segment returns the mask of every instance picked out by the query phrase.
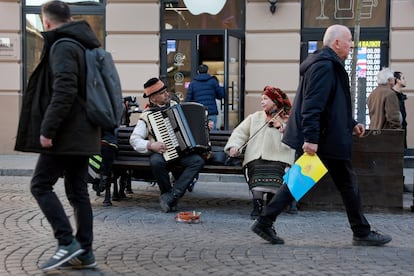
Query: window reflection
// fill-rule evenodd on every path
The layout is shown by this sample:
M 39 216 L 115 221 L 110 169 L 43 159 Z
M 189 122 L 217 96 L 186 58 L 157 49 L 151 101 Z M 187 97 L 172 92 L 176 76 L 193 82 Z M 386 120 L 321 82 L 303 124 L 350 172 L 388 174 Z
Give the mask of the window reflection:
M 355 26 L 358 4 L 359 1 L 351 0 L 335 0 L 328 1 L 324 0 L 316 1 L 302 0 L 303 26 L 307 28 L 316 28 L 327 27 L 333 24 L 342 24 L 348 26 Z M 386 27 L 387 23 L 387 15 L 389 6 L 388 1 L 368 0 L 363 0 L 361 4 L 360 17 L 360 24 L 364 27 Z
M 168 87 L 169 91 L 175 93 L 181 100 L 185 99 L 187 92 L 188 85 L 191 80 L 191 40 L 168 40 L 167 43 L 168 44 L 167 51 L 167 59 Z
M 43 38 L 41 34 L 43 30 L 42 22 L 40 14 L 26 14 L 26 47 L 25 70 L 26 82 L 41 59 L 41 53 L 43 46 Z M 104 45 L 104 38 L 105 32 L 103 28 L 104 24 L 104 15 L 73 15 L 74 20 L 85 20 L 89 23 L 96 34 L 98 38 L 102 45 Z
M 222 10 L 218 14 L 214 15 L 203 13 L 196 15 L 191 14 L 182 0 L 176 1 L 164 1 L 164 28 L 167 29 L 242 29 L 243 7 L 244 1 L 232 0 L 227 0 Z
M 26 6 L 39 6 L 51 0 L 26 0 L 25 2 Z M 66 3 L 71 4 L 75 3 L 80 4 L 86 3 L 85 4 L 96 2 L 97 3 L 102 2 L 99 0 L 91 0 L 87 1 L 69 0 L 65 0 Z

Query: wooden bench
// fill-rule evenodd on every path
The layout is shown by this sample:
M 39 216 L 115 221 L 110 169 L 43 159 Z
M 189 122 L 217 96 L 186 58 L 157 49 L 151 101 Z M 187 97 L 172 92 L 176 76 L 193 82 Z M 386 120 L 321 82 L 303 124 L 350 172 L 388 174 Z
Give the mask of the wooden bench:
M 130 134 L 131 135 L 134 127 L 121 127 L 118 132 L 118 153 L 113 165 L 113 170 L 116 177 L 120 177 L 126 174 L 137 180 L 141 180 L 151 182 L 155 181 L 152 175 L 149 159 L 150 154 L 142 154 L 135 151 L 129 143 Z M 211 164 L 207 161 L 201 172 L 201 173 L 222 174 L 242 174 L 242 165 L 241 167 L 242 156 L 239 159 L 239 165 L 231 166 Z M 219 153 L 223 153 L 223 149 L 231 133 L 230 131 L 211 131 L 210 134 L 211 150 L 212 154 Z

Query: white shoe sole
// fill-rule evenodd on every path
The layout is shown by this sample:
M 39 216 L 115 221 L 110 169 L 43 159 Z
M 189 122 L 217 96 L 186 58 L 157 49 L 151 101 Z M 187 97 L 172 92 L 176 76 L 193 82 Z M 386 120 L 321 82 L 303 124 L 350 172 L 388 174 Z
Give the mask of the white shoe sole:
M 84 249 L 79 249 L 70 255 L 64 258 L 55 264 L 47 267 L 42 268 L 42 271 L 46 272 L 54 269 L 60 266 L 64 263 L 77 256 L 78 256 L 84 252 Z

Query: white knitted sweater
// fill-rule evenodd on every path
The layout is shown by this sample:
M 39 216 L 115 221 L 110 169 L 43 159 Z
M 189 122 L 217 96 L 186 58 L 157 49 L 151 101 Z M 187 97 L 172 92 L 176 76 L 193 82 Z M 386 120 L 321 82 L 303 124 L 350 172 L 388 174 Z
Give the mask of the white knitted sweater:
M 294 162 L 295 150 L 289 147 L 281 142 L 283 134 L 279 132 L 279 130 L 273 127 L 265 126 L 259 132 L 248 144 L 245 150 L 243 164 L 244 165 L 251 161 L 261 158 L 265 160 L 275 161 L 279 161 L 291 164 Z M 257 130 L 265 124 L 266 120 L 266 115 L 264 111 L 257 111 L 246 118 L 234 129 L 224 149 L 224 150 L 228 155 L 230 148 L 234 147 L 239 148 L 255 134 Z

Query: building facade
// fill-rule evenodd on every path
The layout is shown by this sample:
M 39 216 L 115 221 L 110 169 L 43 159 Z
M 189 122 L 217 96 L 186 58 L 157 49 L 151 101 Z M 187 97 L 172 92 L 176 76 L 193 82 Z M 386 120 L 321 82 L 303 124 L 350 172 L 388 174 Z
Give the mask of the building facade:
M 106 49 L 112 53 L 121 78 L 124 96 L 136 96 L 142 108 L 146 103 L 143 97 L 143 82 L 154 76 L 160 76 L 177 95 L 184 98 L 188 84 L 195 75 L 197 64 L 204 63 L 209 65 L 211 73 L 215 75 L 226 89 L 226 100 L 218 104 L 221 108 L 221 128 L 231 129 L 248 114 L 260 109 L 259 99 L 264 86 L 269 85 L 280 87 L 293 100 L 299 80 L 299 64 L 306 55 L 320 46 L 320 41 L 327 24 L 338 23 L 354 27 L 357 0 L 277 0 L 273 14 L 268 0 L 218 0 L 226 4 L 218 14 L 195 14 L 186 7 L 191 0 L 174 0 L 161 1 L 149 0 L 110 0 L 94 5 L 73 5 L 74 17 L 86 19 L 96 31 Z M 414 1 L 404 0 L 362 0 L 360 50 L 358 57 L 358 90 L 356 106 L 362 113 L 357 115 L 365 121 L 364 100 L 375 84 L 373 74 L 384 65 L 405 73 L 407 85 L 404 91 L 407 95 L 408 147 L 414 148 L 414 52 L 411 45 L 414 41 L 414 21 L 411 17 L 414 12 Z M 39 58 L 41 43 L 39 32 L 39 15 L 41 0 L 0 0 L 0 16 L 2 23 L 0 27 L 0 154 L 17 154 L 13 150 L 22 96 L 27 79 Z M 360 54 L 365 55 L 359 60 Z

